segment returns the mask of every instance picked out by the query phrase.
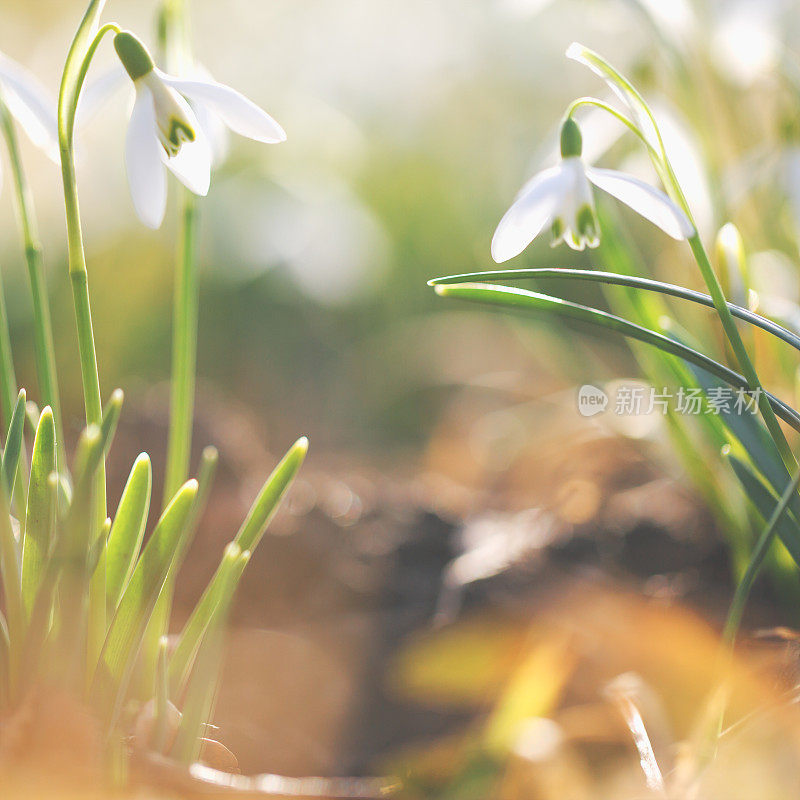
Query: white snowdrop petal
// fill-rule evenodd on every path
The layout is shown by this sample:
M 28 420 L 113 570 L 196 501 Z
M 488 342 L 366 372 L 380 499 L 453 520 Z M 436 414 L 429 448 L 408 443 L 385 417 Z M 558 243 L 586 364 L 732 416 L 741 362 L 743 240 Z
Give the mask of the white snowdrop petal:
M 557 166 L 543 172 L 527 184 L 527 191 L 519 196 L 505 214 L 498 226 L 492 239 L 491 252 L 493 259 L 499 264 L 520 254 L 540 232 L 558 209 L 571 182 L 570 175 Z
M 120 62 L 116 61 L 111 68 L 95 80 L 84 87 L 80 94 L 76 116 L 76 123 L 79 129 L 89 123 L 115 94 L 126 86 L 130 87 L 130 80 Z
M 222 163 L 228 155 L 230 144 L 230 137 L 228 129 L 217 114 L 203 102 L 195 101 L 193 106 L 199 125 L 210 145 L 212 154 L 212 162 L 216 164 Z
M 592 183 L 600 189 L 610 194 L 653 223 L 675 239 L 687 239 L 695 232 L 692 224 L 682 210 L 661 191 L 638 179 L 615 170 L 587 168 L 587 176 Z
M 162 161 L 161 154 L 163 150 L 156 137 L 155 128 L 155 112 L 151 92 L 146 88 L 138 88 L 127 131 L 125 149 L 126 168 L 130 192 L 136 213 L 144 224 L 153 229 L 158 229 L 165 214 L 167 186 L 165 170 Z
M 159 72 L 160 76 L 164 82 L 191 100 L 207 105 L 214 110 L 231 130 L 248 138 L 267 143 L 275 143 L 285 141 L 286 135 L 282 128 L 272 117 L 243 95 L 232 88 L 214 81 L 184 80 Z
M 4 99 L 9 110 L 35 145 L 43 149 L 53 160 L 58 160 L 58 139 L 56 109 L 55 101 L 33 75 L 4 55 L 0 54 L 0 85 L 3 91 Z
M 210 146 L 204 134 L 199 128 L 196 132 L 195 141 L 182 144 L 179 153 L 173 157 L 167 157 L 166 153 L 162 152 L 164 162 L 168 168 L 189 190 L 198 195 L 205 196 L 209 191 L 212 155 Z

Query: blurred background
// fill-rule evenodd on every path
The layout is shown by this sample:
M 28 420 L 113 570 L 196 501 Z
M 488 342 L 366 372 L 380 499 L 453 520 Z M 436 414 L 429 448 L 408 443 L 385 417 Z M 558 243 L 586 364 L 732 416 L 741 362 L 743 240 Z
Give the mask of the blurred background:
M 659 690 L 672 690 L 669 727 L 684 735 L 702 683 L 682 680 L 694 667 L 640 655 L 629 641 L 631 625 L 652 644 L 669 632 L 706 649 L 731 591 L 730 560 L 719 525 L 678 461 L 659 417 L 585 419 L 576 412 L 575 387 L 641 376 L 625 344 L 542 321 L 492 313 L 437 298 L 425 282 L 433 276 L 491 268 L 489 245 L 495 226 L 526 178 L 554 159 L 559 119 L 571 99 L 588 93 L 610 100 L 605 84 L 563 55 L 574 39 L 598 51 L 636 80 L 658 112 L 675 166 L 709 245 L 721 224 L 733 218 L 745 236 L 761 307 L 796 326 L 800 283 L 796 267 L 800 190 L 796 1 L 760 0 L 193 0 L 194 54 L 216 79 L 237 87 L 272 114 L 288 132 L 287 143 L 267 147 L 234 137 L 201 208 L 201 290 L 196 445 L 217 444 L 222 454 L 222 472 L 182 583 L 186 603 L 198 595 L 266 472 L 295 437 L 308 433 L 312 444 L 308 465 L 253 564 L 242 591 L 218 713 L 221 735 L 246 771 L 337 774 L 390 770 L 423 777 L 409 783 L 419 796 L 478 797 L 487 791 L 546 798 L 547 775 L 514 772 L 510 754 L 536 764 L 579 729 L 635 771 L 636 758 L 616 711 L 599 702 L 606 680 L 634 668 Z M 160 232 L 145 230 L 133 213 L 124 175 L 123 148 L 129 92 L 124 88 L 79 133 L 79 178 L 102 392 L 122 386 L 128 399 L 112 457 L 111 498 L 118 498 L 128 465 L 142 448 L 152 454 L 159 483 L 165 448 L 175 227 L 169 213 Z M 24 153 L 42 232 L 69 438 L 80 430 L 82 407 L 57 166 L 27 145 Z M 83 3 L 0 0 L 0 49 L 35 72 L 53 93 Z M 8 190 L 0 194 L 0 261 L 20 380 L 36 398 L 29 292 Z M 610 230 L 624 229 L 639 272 L 699 288 L 686 250 L 611 203 L 600 207 Z M 587 115 L 583 134 L 592 157 L 655 181 L 643 153 L 608 121 Z M 551 250 L 544 236 L 510 266 L 608 266 L 605 252 Z M 157 2 L 110 0 L 106 14 L 153 44 Z M 753 620 L 792 623 L 790 605 L 765 588 Z M 766 373 L 792 399 L 796 379 L 791 359 L 778 357 Z M 563 705 L 589 714 L 531 727 L 519 748 L 523 720 L 551 718 Z M 707 314 L 694 312 L 701 340 L 721 348 Z M 88 80 L 100 78 L 113 59 L 106 42 Z M 578 300 L 605 301 L 592 286 L 569 290 Z M 583 776 L 590 766 L 569 750 L 570 774 Z M 520 701 L 519 681 L 538 690 Z M 597 641 L 614 642 L 612 658 Z

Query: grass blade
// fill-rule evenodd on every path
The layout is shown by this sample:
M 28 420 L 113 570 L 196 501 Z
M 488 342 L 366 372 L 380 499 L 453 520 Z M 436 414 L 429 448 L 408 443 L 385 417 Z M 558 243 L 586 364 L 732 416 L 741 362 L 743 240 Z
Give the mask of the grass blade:
M 99 426 L 90 425 L 83 432 L 79 441 L 74 470 L 76 483 L 71 504 L 51 555 L 48 561 L 32 609 L 23 649 L 20 679 L 30 683 L 36 676 L 42 648 L 48 635 L 53 614 L 56 588 L 61 581 L 58 640 L 55 652 L 59 662 L 58 678 L 69 686 L 75 682 L 78 658 L 85 650 L 85 637 L 83 628 L 86 594 L 86 576 L 89 548 L 87 525 L 91 504 L 92 484 L 103 454 L 104 443 Z
M 282 498 L 294 479 L 302 464 L 308 450 L 308 440 L 303 436 L 290 449 L 267 480 L 253 504 L 234 541 L 241 549 L 252 552 L 261 539 Z M 170 683 L 171 697 L 178 697 L 182 692 L 191 669 L 192 664 L 219 598 L 222 562 L 205 590 L 180 635 L 170 662 Z
M 742 376 L 705 355 L 675 340 L 604 311 L 543 294 L 513 287 L 469 284 L 436 285 L 437 294 L 488 304 L 552 314 L 567 319 L 576 320 L 619 333 L 625 336 L 645 343 L 702 368 L 735 388 L 749 389 L 747 382 Z M 764 392 L 775 414 L 800 433 L 800 414 L 769 392 Z
M 157 672 L 159 639 L 168 632 L 173 600 L 175 579 L 196 531 L 198 522 L 207 502 L 218 462 L 218 453 L 215 447 L 210 446 L 203 449 L 198 476 L 198 493 L 187 526 L 187 532 L 172 563 L 163 589 L 159 597 L 144 636 L 135 676 L 133 694 L 143 700 L 148 700 L 157 690 L 152 678 Z
M 123 592 L 129 581 L 141 548 L 148 516 L 152 487 L 152 469 L 150 459 L 146 453 L 142 453 L 135 460 L 121 497 L 109 536 L 106 561 L 106 586 L 108 607 L 112 613 L 116 610 Z
M 562 268 L 535 268 L 531 269 L 503 270 L 477 272 L 446 276 L 429 281 L 430 286 L 475 282 L 495 282 L 509 280 L 543 279 L 552 280 L 573 280 L 597 282 L 607 285 L 617 285 L 654 292 L 682 299 L 714 309 L 713 300 L 709 295 L 679 286 L 651 279 L 602 271 Z M 768 332 L 796 349 L 800 352 L 800 337 L 778 324 L 756 313 L 732 303 L 726 303 L 732 315 Z
M 52 516 L 55 512 L 54 498 L 49 481 L 50 476 L 56 469 L 56 446 L 55 423 L 52 411 L 48 405 L 41 413 L 33 445 L 25 523 L 21 536 L 22 561 L 21 570 L 21 582 L 23 609 L 26 615 L 30 614 L 42 577 L 44 562 L 50 548 L 50 535 L 52 523 Z
M 158 649 L 155 701 L 155 720 L 152 745 L 155 752 L 162 753 L 166 745 L 169 722 L 168 660 L 168 636 L 163 636 L 159 638 Z
M 103 438 L 105 442 L 105 453 L 107 454 L 111 446 L 117 427 L 119 421 L 124 400 L 124 394 L 122 390 L 117 387 L 112 393 L 103 411 L 101 423 L 101 427 Z
M 289 450 L 265 483 L 247 515 L 234 540 L 243 550 L 254 551 L 260 541 L 282 498 L 294 479 L 306 456 L 308 449 L 308 439 L 302 436 Z
M 734 642 L 741 620 L 746 602 L 759 571 L 782 521 L 786 516 L 788 507 L 793 497 L 795 497 L 800 483 L 800 468 L 786 487 L 778 503 L 773 509 L 752 553 L 750 561 L 743 577 L 737 586 L 730 608 L 724 630 L 723 638 L 730 646 Z
M 164 511 L 141 555 L 121 599 L 109 629 L 94 678 L 91 693 L 97 707 L 111 724 L 115 722 L 125 695 L 142 639 L 159 595 L 163 587 L 175 553 L 180 547 L 197 493 L 197 481 L 189 480 L 179 491 Z
M 228 545 L 220 565 L 220 579 L 219 592 L 209 620 L 206 633 L 199 648 L 188 685 L 181 721 L 172 754 L 180 762 L 190 764 L 199 757 L 201 746 L 201 734 L 210 718 L 215 697 L 223 651 L 224 634 L 236 587 L 249 560 L 250 552 L 242 551 L 235 542 Z
M 97 662 L 107 631 L 106 553 L 107 541 L 101 541 L 107 510 L 105 476 L 104 472 L 97 475 L 97 485 L 93 499 L 95 510 L 91 517 L 92 521 L 90 540 L 90 547 L 97 547 L 99 558 L 95 568 L 89 572 L 90 578 L 88 613 L 87 674 L 91 675 L 94 666 Z M 124 396 L 120 389 L 115 389 L 103 410 L 101 421 L 101 433 L 104 443 L 104 459 L 111 445 L 121 413 Z
M 26 394 L 23 388 L 19 393 L 9 426 L 2 458 L 2 474 L 9 498 L 13 497 L 14 481 L 16 474 L 23 442 L 26 405 Z
M 752 470 L 749 466 L 735 456 L 727 456 L 736 476 L 742 485 L 748 498 L 760 516 L 766 521 L 770 519 L 778 501 L 778 497 L 772 492 Z M 795 562 L 800 566 L 800 525 L 795 510 L 792 506 L 797 506 L 798 497 L 790 498 L 789 505 L 790 511 L 780 517 L 776 523 L 777 534 Z M 791 479 L 786 485 L 791 487 Z
M 19 549 L 11 521 L 9 499 L 4 485 L 0 482 L 0 576 L 2 580 L 7 622 L 10 639 L 16 643 L 23 630 L 23 617 L 21 599 L 21 590 Z

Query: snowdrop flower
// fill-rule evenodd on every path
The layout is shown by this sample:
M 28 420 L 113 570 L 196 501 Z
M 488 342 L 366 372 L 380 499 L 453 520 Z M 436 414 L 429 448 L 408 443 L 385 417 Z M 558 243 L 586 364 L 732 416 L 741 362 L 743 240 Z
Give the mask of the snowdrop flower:
M 694 228 L 682 210 L 665 195 L 645 182 L 621 172 L 587 166 L 581 157 L 582 139 L 577 123 L 569 117 L 563 124 L 561 132 L 561 160 L 559 164 L 537 174 L 522 188 L 515 201 L 503 217 L 493 237 L 491 250 L 493 259 L 500 264 L 521 253 L 549 222 L 551 227 L 553 247 L 564 240 L 572 249 L 581 250 L 586 246 L 595 247 L 599 244 L 599 226 L 596 214 L 591 184 L 609 193 L 676 239 L 686 239 L 694 233 Z
M 211 80 L 185 80 L 167 74 L 156 68 L 152 58 L 144 46 L 132 33 L 124 31 L 115 36 L 114 43 L 118 56 L 134 85 L 135 98 L 127 132 L 125 150 L 126 169 L 133 203 L 139 218 L 151 228 L 158 228 L 163 220 L 166 203 L 166 180 L 165 165 L 194 194 L 205 195 L 209 188 L 212 157 L 212 148 L 193 108 L 201 109 L 204 116 L 213 115 L 232 131 L 261 142 L 272 143 L 284 141 L 286 137 L 280 125 L 261 109 L 234 89 Z
M 55 103 L 34 76 L 10 58 L 0 52 L 0 95 L 9 112 L 23 129 L 34 144 L 44 150 L 51 159 L 58 162 L 59 156 Z

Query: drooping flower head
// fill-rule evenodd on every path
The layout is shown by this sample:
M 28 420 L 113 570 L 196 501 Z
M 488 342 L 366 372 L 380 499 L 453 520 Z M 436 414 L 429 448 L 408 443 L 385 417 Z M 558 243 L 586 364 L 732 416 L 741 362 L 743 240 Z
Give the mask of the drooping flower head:
M 501 263 L 521 253 L 549 223 L 551 229 L 553 247 L 563 241 L 576 250 L 598 246 L 600 232 L 593 197 L 592 184 L 612 195 L 676 239 L 687 239 L 695 230 L 681 209 L 660 191 L 638 179 L 618 171 L 587 166 L 582 158 L 582 137 L 578 124 L 569 116 L 562 125 L 560 140 L 561 159 L 559 164 L 536 174 L 520 191 L 515 201 L 501 220 L 492 240 L 492 256 L 496 262 Z
M 115 36 L 114 45 L 118 55 L 134 86 L 135 96 L 126 139 L 126 167 L 131 194 L 137 214 L 146 225 L 157 229 L 163 219 L 166 203 L 166 166 L 185 186 L 198 195 L 204 195 L 208 192 L 212 160 L 212 149 L 197 116 L 212 114 L 233 131 L 255 140 L 270 143 L 284 141 L 286 136 L 280 125 L 265 112 L 241 94 L 229 87 L 211 80 L 186 80 L 174 77 L 158 69 L 146 48 L 134 34 L 124 30 Z

